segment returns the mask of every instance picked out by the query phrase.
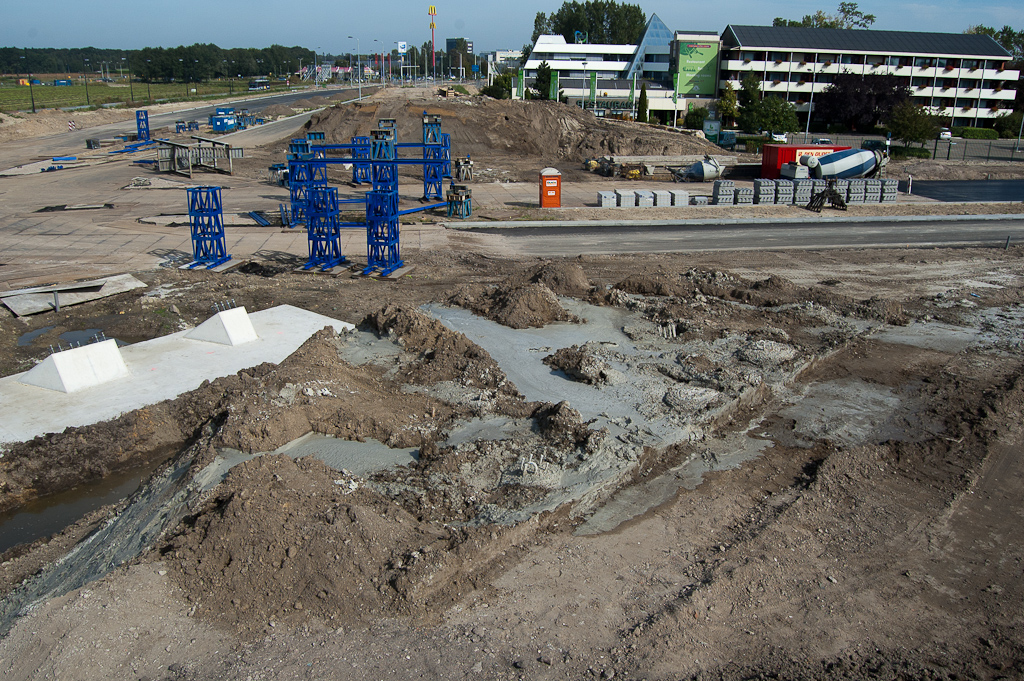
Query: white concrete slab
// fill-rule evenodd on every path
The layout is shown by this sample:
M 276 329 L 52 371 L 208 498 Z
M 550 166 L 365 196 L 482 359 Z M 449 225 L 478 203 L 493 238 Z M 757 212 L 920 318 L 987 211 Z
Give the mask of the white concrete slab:
M 258 339 L 238 346 L 199 342 L 186 338 L 187 330 L 119 349 L 130 375 L 72 393 L 63 393 L 22 383 L 23 374 L 0 378 L 0 443 L 21 442 L 46 433 L 61 432 L 67 427 L 87 425 L 110 419 L 128 411 L 176 397 L 199 386 L 203 381 L 229 375 L 264 362 L 279 363 L 292 353 L 315 332 L 327 326 L 341 332 L 353 329 L 355 325 L 287 305 L 248 314 Z
M 49 356 L 22 376 L 21 380 L 24 384 L 67 393 L 74 392 L 128 376 L 128 370 L 118 348 L 115 340 L 112 339 L 55 353 Z
M 147 285 L 130 274 L 121 274 L 90 281 L 47 287 L 37 287 L 3 292 L 0 301 L 18 316 L 23 316 L 53 310 L 55 306 L 54 291 L 58 294 L 61 307 L 74 305 L 114 295 L 139 288 L 143 288 Z
M 253 341 L 258 340 L 258 336 L 252 324 L 244 307 L 238 307 L 220 312 L 190 331 L 186 332 L 186 338 L 202 341 L 234 346 Z

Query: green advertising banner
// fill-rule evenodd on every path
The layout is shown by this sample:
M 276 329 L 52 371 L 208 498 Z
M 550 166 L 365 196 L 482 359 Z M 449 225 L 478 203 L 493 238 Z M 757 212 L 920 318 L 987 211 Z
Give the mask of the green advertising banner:
M 516 81 L 517 97 L 522 100 L 525 96 L 525 72 L 521 70 L 517 72 L 517 76 Z
M 554 101 L 558 101 L 559 85 L 559 72 L 552 70 L 549 91 L 549 100 Z
M 636 86 L 637 77 L 635 73 L 630 84 L 629 100 L 627 100 L 631 106 L 635 100 Z
M 595 72 L 590 74 L 590 91 L 589 96 L 591 103 L 596 103 L 597 83 L 597 73 Z
M 719 44 L 711 42 L 680 42 L 679 47 L 678 79 L 676 89 L 677 93 L 693 95 L 712 96 L 717 95 L 717 72 Z

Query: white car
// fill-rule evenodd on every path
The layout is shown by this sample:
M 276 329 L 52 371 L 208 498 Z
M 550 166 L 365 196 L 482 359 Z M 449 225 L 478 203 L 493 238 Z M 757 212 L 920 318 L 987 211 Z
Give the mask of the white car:
M 950 130 L 945 128 L 939 131 L 938 138 L 939 140 L 948 141 L 952 139 L 952 134 Z
M 788 138 L 786 133 L 771 133 L 771 138 L 772 142 L 783 143 L 788 143 Z

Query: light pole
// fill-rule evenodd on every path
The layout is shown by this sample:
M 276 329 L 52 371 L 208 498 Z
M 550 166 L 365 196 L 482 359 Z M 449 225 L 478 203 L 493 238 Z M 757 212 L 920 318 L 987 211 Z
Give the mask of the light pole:
M 91 105 L 88 87 L 89 59 L 84 59 L 85 71 L 84 77 L 85 81 L 85 88 L 87 101 L 87 105 Z
M 805 128 L 805 134 L 803 143 L 807 143 L 809 132 L 809 127 L 813 105 L 814 86 L 816 78 L 816 70 L 818 57 L 816 53 L 814 65 L 812 68 L 812 76 L 810 84 L 810 92 L 807 117 Z
M 385 85 L 383 77 L 383 53 L 384 47 L 383 42 L 377 39 L 373 39 L 373 42 L 380 43 L 380 56 L 381 58 L 379 68 L 379 75 L 381 86 L 384 87 Z
M 1015 149 L 1015 153 L 1020 152 L 1020 143 L 1022 135 L 1022 132 L 1024 132 L 1024 113 L 1022 113 L 1021 125 L 1019 129 L 1016 147 Z
M 361 99 L 361 82 L 362 78 L 361 67 L 361 56 L 359 53 L 359 39 L 349 34 L 348 38 L 357 40 L 357 67 L 359 71 L 358 76 L 358 98 Z
M 123 58 L 126 60 L 128 75 L 130 90 L 130 99 L 134 104 L 134 98 L 132 80 L 130 64 L 130 55 Z
M 152 103 L 151 86 L 151 81 L 153 76 L 149 66 L 146 68 L 147 74 L 147 98 L 151 104 Z M 148 59 L 146 61 L 148 65 L 152 60 Z

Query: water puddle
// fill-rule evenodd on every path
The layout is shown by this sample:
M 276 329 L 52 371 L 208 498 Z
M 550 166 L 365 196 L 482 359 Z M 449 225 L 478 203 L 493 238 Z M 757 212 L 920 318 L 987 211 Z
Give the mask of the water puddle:
M 22 334 L 17 341 L 17 346 L 22 347 L 26 347 L 31 345 L 35 339 L 53 329 L 57 327 L 54 326 L 47 326 Z
M 143 480 L 152 472 L 152 467 L 112 475 L 93 484 L 83 485 L 67 491 L 32 501 L 16 510 L 0 515 L 0 554 L 19 544 L 28 543 L 53 534 L 76 522 L 90 512 L 105 505 L 118 502 L 136 491 Z

